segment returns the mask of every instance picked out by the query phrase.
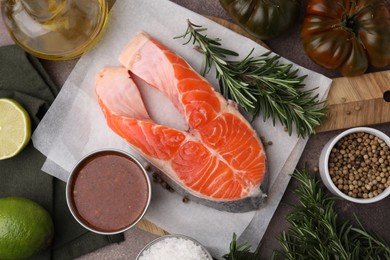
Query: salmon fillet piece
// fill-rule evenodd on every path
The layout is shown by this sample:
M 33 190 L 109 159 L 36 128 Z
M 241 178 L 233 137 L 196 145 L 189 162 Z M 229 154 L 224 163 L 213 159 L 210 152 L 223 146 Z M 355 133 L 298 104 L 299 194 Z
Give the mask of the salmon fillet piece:
M 256 132 L 237 109 L 235 103 L 225 100 L 212 86 L 208 81 L 191 68 L 185 60 L 144 32 L 135 36 L 120 56 L 119 60 L 123 67 L 104 67 L 97 76 L 96 89 L 98 100 L 109 127 L 126 141 L 161 171 L 162 178 L 179 192 L 202 204 L 226 211 L 241 212 L 257 209 L 263 202 L 268 183 L 266 156 L 263 146 Z M 175 129 L 155 123 L 148 114 L 137 86 L 133 80 L 133 74 L 153 87 L 164 93 L 187 122 L 189 128 L 185 131 Z

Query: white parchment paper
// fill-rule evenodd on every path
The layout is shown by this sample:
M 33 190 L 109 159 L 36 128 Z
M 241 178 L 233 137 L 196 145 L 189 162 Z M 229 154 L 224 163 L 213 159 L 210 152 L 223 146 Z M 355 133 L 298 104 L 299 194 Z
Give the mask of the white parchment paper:
M 145 164 L 148 164 L 122 140 L 108 128 L 97 101 L 95 91 L 95 76 L 103 66 L 119 66 L 118 57 L 131 38 L 139 31 L 145 31 L 187 60 L 192 67 L 198 70 L 202 62 L 202 56 L 189 45 L 182 45 L 186 40 L 173 38 L 184 33 L 187 27 L 187 19 L 208 28 L 207 36 L 221 38 L 224 47 L 237 51 L 244 57 L 254 48 L 254 56 L 268 51 L 256 43 L 213 22 L 202 16 L 166 0 L 117 0 L 111 11 L 106 30 L 101 40 L 92 50 L 81 57 L 49 110 L 34 133 L 32 139 L 35 147 L 48 157 L 43 167 L 44 171 L 65 181 L 73 167 L 84 155 L 98 149 L 113 148 L 120 149 L 133 154 Z M 274 143 L 267 148 L 267 156 L 270 178 L 270 190 L 267 205 L 260 210 L 246 213 L 227 213 L 193 203 L 182 203 L 182 197 L 175 193 L 168 192 L 157 185 L 153 185 L 153 198 L 145 218 L 171 233 L 178 233 L 190 236 L 198 240 L 208 248 L 214 256 L 219 258 L 229 250 L 229 243 L 234 232 L 250 243 L 257 244 L 262 237 L 270 220 L 273 215 L 290 179 L 289 175 L 295 168 L 307 140 L 297 138 L 295 134 L 289 136 L 278 123 L 274 127 L 271 121 L 263 122 L 262 118 L 258 118 L 252 125 L 263 139 Z M 153 117 L 160 123 L 181 128 L 182 120 L 164 96 L 147 86 L 143 86 L 142 92 Z M 305 81 L 307 88 L 318 87 L 317 91 L 322 99 L 326 96 L 331 83 L 329 78 L 300 67 L 299 73 L 308 75 Z M 218 89 L 215 77 L 211 72 L 206 78 Z

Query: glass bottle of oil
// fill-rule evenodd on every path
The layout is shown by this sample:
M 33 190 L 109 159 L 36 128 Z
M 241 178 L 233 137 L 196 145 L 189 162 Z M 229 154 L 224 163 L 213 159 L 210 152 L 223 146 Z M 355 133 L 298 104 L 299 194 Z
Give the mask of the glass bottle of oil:
M 95 43 L 102 32 L 108 15 L 108 5 L 106 0 L 1 0 L 1 12 L 6 26 L 15 42 L 26 51 L 39 58 L 55 60 L 76 58 L 86 51 Z

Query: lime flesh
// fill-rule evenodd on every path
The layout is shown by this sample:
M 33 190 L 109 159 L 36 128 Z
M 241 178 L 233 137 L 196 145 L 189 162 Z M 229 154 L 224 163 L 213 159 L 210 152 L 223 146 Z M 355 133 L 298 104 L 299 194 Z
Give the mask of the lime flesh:
M 13 157 L 22 151 L 29 141 L 31 136 L 31 121 L 29 115 L 25 109 L 16 101 L 11 99 L 5 98 L 0 98 L 0 160 L 7 159 Z

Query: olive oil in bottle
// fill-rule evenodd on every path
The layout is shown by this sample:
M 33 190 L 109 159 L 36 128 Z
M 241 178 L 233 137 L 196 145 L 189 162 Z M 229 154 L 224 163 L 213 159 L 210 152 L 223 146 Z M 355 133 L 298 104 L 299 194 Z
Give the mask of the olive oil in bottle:
M 96 42 L 104 27 L 108 14 L 107 0 L 4 0 L 0 0 L 3 19 L 7 28 L 15 42 L 26 51 L 39 58 L 55 60 L 76 58 L 86 51 Z

